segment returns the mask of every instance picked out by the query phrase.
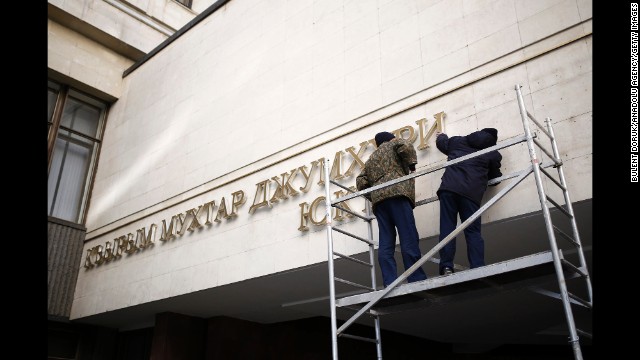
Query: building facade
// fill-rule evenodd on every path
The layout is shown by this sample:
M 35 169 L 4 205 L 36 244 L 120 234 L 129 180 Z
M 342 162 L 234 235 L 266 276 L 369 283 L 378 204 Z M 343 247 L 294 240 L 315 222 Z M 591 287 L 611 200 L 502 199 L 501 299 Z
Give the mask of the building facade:
M 539 120 L 551 118 L 588 260 L 591 256 L 592 154 L 592 1 L 451 0 L 333 0 L 125 1 L 111 0 L 49 1 L 49 335 L 51 358 L 147 359 L 255 358 L 254 350 L 275 358 L 323 358 L 329 354 L 327 250 L 324 159 L 329 158 L 331 179 L 349 188 L 375 146 L 373 135 L 388 130 L 413 142 L 418 152 L 418 171 L 445 163 L 447 157 L 436 149 L 432 130 L 440 125 L 448 135 L 462 135 L 487 127 L 497 127 L 499 143 L 524 134 L 515 88 L 520 85 L 527 110 Z M 450 304 L 382 318 L 383 349 L 404 349 L 408 338 L 449 347 L 455 351 L 482 351 L 503 344 L 567 344 L 561 302 L 528 292 Z M 535 183 L 531 176 L 482 216 L 488 264 L 549 249 Z M 423 255 L 438 242 L 439 207 L 437 201 L 414 209 Z M 531 162 L 525 143 L 502 149 L 502 174 L 519 171 Z M 415 179 L 417 200 L 436 196 L 442 170 Z M 330 220 L 357 234 L 365 235 L 368 228 L 350 214 L 333 209 Z M 334 251 L 355 256 L 365 253 L 366 246 L 337 237 Z M 458 239 L 457 265 L 468 267 L 463 239 Z M 319 337 L 317 343 L 294 336 L 296 326 Z M 366 208 L 363 199 L 352 199 L 346 205 L 355 212 Z M 424 264 L 428 276 L 437 277 L 437 264 Z M 486 191 L 485 200 L 500 191 L 507 181 Z M 336 198 L 346 193 L 337 187 L 330 193 Z M 347 266 L 340 269 L 358 278 L 354 270 Z M 345 355 L 356 347 L 346 344 L 341 357 Z M 549 194 L 562 200 L 560 191 Z M 575 315 L 589 322 L 590 315 Z
M 48 163 L 48 321 L 49 355 L 53 358 L 91 358 L 99 353 L 110 354 L 95 343 L 104 329 L 80 329 L 69 324 L 69 317 L 86 234 L 86 215 L 109 107 L 122 96 L 123 86 L 122 74 L 126 69 L 149 53 L 212 4 L 213 0 L 183 0 L 103 1 L 62 0 L 48 2 Z

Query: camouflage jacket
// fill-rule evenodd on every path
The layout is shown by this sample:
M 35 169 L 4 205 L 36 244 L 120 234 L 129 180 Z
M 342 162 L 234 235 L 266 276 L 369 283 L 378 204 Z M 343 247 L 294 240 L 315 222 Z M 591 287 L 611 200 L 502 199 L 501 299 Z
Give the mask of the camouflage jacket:
M 406 140 L 396 138 L 380 145 L 371 155 L 365 163 L 365 167 L 356 179 L 356 186 L 359 191 L 381 184 L 409 174 L 410 173 L 409 166 L 417 163 L 417 155 L 414 146 Z M 369 193 L 368 199 L 372 201 L 372 205 L 375 209 L 376 204 L 383 200 L 393 197 L 404 196 L 410 200 L 413 208 L 415 207 L 415 180 L 411 179 Z

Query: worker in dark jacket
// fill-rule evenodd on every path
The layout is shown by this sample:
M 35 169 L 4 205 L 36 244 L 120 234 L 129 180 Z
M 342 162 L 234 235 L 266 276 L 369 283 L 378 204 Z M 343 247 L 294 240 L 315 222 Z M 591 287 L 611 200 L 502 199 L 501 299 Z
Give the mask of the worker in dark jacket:
M 397 270 L 395 258 L 396 228 L 400 239 L 401 252 L 405 271 L 421 258 L 419 246 L 419 237 L 415 222 L 413 210 L 415 206 L 415 179 L 410 179 L 370 192 L 368 197 L 372 202 L 373 211 L 377 219 L 379 231 L 379 240 L 378 261 L 380 266 L 385 288 L 397 279 Z M 375 140 L 377 148 L 365 163 L 364 170 L 356 177 L 356 186 L 359 191 L 405 176 L 414 171 L 417 160 L 416 150 L 411 143 L 403 139 L 399 139 L 389 132 L 376 133 Z M 421 267 L 407 277 L 408 282 L 420 281 L 427 278 L 426 274 Z
M 498 151 L 493 151 L 447 167 L 441 179 L 441 184 L 437 192 L 440 203 L 440 242 L 456 228 L 458 214 L 462 223 L 479 209 L 484 194 L 487 187 L 488 180 L 502 176 L 500 169 L 502 157 Z M 449 161 L 495 145 L 497 141 L 497 129 L 491 128 L 486 128 L 464 136 L 454 136 L 450 138 L 444 133 L 437 134 L 436 146 L 442 153 L 446 154 Z M 464 230 L 467 246 L 467 256 L 471 269 L 484 265 L 484 241 L 481 235 L 481 217 L 479 217 Z M 456 240 L 455 238 L 446 245 L 439 252 L 441 258 L 439 267 L 441 275 L 454 273 L 453 263 L 456 250 Z

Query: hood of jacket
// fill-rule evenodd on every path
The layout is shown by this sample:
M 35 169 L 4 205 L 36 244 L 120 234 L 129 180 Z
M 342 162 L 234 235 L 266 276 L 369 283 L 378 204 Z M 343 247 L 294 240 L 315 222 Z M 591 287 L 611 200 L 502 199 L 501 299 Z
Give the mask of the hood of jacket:
M 481 130 L 469 134 L 466 136 L 467 142 L 470 146 L 479 150 L 480 150 L 496 145 L 498 139 L 488 132 Z

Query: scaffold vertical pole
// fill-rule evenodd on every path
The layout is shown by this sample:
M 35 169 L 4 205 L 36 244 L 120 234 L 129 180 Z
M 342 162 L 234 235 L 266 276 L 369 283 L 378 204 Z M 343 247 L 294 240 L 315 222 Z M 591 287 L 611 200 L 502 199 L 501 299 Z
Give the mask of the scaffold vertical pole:
M 575 359 L 579 360 L 583 359 L 577 332 L 575 325 L 566 283 L 559 254 L 559 250 L 557 244 L 553 227 L 540 172 L 540 160 L 537 156 L 533 139 L 529 125 L 528 116 L 521 91 L 521 85 L 517 84 L 515 87 L 519 108 L 524 129 L 527 140 L 527 144 L 535 178 L 537 189 L 551 249 L 556 274 L 560 291 L 560 295 L 564 308 L 570 336 L 570 342 L 573 350 Z
M 561 185 L 564 187 L 563 194 L 567 210 L 571 216 L 571 222 L 570 220 L 574 240 L 578 249 L 578 253 L 580 268 L 583 269 L 584 277 L 586 283 L 589 303 L 593 303 L 592 287 L 590 277 L 587 268 L 586 261 L 580 238 L 576 220 L 571 201 L 566 180 L 563 169 L 563 166 L 558 166 L 557 170 Z M 560 155 L 555 138 L 555 134 L 551 123 L 551 119 L 547 117 L 545 121 L 546 123 L 547 129 L 551 136 L 552 151 L 555 157 L 559 159 Z
M 324 158 L 325 205 L 326 211 L 325 213 L 328 259 L 329 284 L 330 296 L 331 330 L 332 352 L 332 360 L 338 360 L 337 326 L 335 296 L 334 270 L 333 253 L 332 225 L 331 220 L 331 196 L 329 187 L 330 183 L 329 168 L 329 158 Z
M 371 279 L 371 285 L 373 289 L 377 289 L 376 279 L 375 256 L 375 251 L 373 243 L 369 245 L 369 261 L 372 266 L 370 267 Z M 377 356 L 378 360 L 382 360 L 381 336 L 380 321 L 379 315 L 374 315 L 375 330 L 376 340 L 376 346 Z M 366 207 L 365 207 L 367 218 L 372 219 L 372 215 L 371 204 L 366 198 L 365 200 Z M 368 226 L 368 239 L 373 239 L 373 225 L 371 220 L 370 220 L 367 222 Z

